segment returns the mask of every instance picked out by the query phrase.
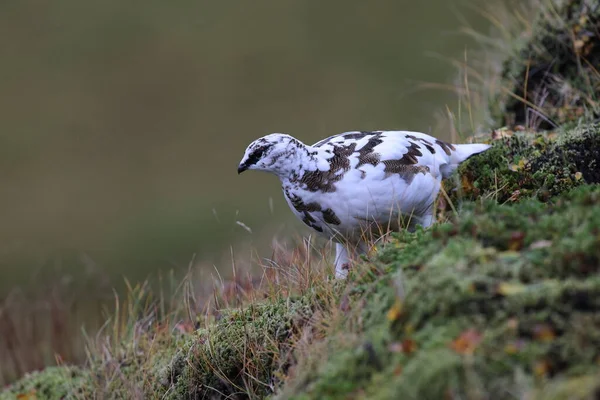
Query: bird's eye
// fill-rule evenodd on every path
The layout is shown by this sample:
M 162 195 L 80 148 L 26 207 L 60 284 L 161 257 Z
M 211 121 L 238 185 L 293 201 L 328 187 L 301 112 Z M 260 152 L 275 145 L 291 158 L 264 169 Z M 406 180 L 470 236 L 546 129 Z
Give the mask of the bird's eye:
M 246 163 L 249 166 L 257 163 L 263 156 L 266 151 L 270 146 L 260 146 L 251 153 Z

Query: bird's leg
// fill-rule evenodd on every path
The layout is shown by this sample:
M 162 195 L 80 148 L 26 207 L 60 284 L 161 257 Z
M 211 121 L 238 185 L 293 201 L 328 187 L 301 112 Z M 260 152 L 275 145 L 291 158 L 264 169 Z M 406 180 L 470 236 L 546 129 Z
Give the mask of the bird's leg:
M 349 270 L 353 262 L 355 262 L 359 259 L 360 255 L 368 253 L 369 247 L 366 243 L 361 241 L 357 244 L 350 244 L 336 243 L 335 274 L 336 278 L 346 278 Z
M 428 228 L 429 227 L 433 224 L 434 220 L 434 218 L 433 211 L 432 213 L 425 215 L 422 217 L 421 218 L 421 224 L 424 228 Z
M 433 203 L 422 215 L 415 218 L 410 224 L 407 228 L 409 232 L 414 232 L 417 225 L 421 225 L 424 228 L 428 228 L 433 225 L 435 221 Z
M 340 243 L 336 243 L 336 249 L 335 264 L 334 262 L 335 268 L 335 278 L 346 278 L 347 276 L 350 265 L 350 261 L 347 248 L 344 244 Z

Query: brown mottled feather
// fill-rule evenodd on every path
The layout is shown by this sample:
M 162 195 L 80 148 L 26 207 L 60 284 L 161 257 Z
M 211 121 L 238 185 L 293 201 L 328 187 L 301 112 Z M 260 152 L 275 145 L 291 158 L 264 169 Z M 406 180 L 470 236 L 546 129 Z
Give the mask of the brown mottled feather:
M 318 170 L 305 172 L 299 179 L 299 182 L 306 185 L 306 189 L 312 192 L 322 191 L 323 192 L 335 192 L 336 189 L 334 184 L 342 179 L 344 175 L 343 173 L 338 173 L 341 169 L 345 172 L 350 169 L 350 164 L 349 157 L 353 154 L 356 147 L 356 143 L 352 143 L 351 145 L 345 146 L 335 146 L 333 150 L 334 155 L 330 160 L 330 169 L 327 171 L 322 171 Z
M 451 155 L 451 151 L 453 151 L 457 149 L 451 144 L 440 140 L 436 140 L 436 144 L 442 148 L 445 153 L 449 156 Z

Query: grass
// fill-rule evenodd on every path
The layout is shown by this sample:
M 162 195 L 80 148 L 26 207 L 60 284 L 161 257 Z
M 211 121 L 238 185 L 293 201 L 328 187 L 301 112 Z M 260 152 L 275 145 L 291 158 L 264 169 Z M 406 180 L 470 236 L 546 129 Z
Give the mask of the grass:
M 190 285 L 197 279 L 187 276 L 166 305 L 164 298 L 156 298 L 148 283 L 130 287 L 126 299 L 115 298 L 115 310 L 102 331 L 96 336 L 87 338 L 88 368 L 52 367 L 25 377 L 4 394 L 8 399 L 15 394 L 39 393 L 46 398 L 62 398 L 66 386 L 72 398 L 86 398 L 94 395 L 121 396 L 135 398 L 162 396 L 169 398 L 180 398 L 202 393 L 227 393 L 234 394 L 245 393 L 253 397 L 258 397 L 273 390 L 278 382 L 270 375 L 273 370 L 291 364 L 291 344 L 303 334 L 302 327 L 317 320 L 316 312 L 329 307 L 331 302 L 330 282 L 327 278 L 329 266 L 323 262 L 324 257 L 316 253 L 308 241 L 293 251 L 278 249 L 273 258 L 262 266 L 263 276 L 258 279 L 239 278 L 226 282 L 215 281 L 216 288 L 200 294 Z M 71 383 L 56 387 L 56 376 L 61 376 Z
M 592 119 L 600 118 L 600 98 L 597 93 L 600 86 L 600 74 L 597 68 L 600 63 L 600 50 L 598 39 L 600 11 L 590 3 L 574 0 L 566 0 L 559 2 L 544 2 L 530 30 L 532 40 L 516 43 L 514 51 L 518 56 L 509 58 L 505 62 L 502 75 L 503 88 L 498 100 L 499 119 L 507 123 L 515 123 L 535 126 L 542 129 L 549 129 L 578 119 L 583 116 Z
M 580 46 L 576 41 L 565 42 L 563 32 L 579 33 L 574 23 L 593 33 L 599 19 L 583 0 L 541 4 L 538 18 L 530 25 L 516 14 L 518 22 L 527 26 L 524 37 L 513 43 L 520 60 L 506 61 L 499 77 L 500 86 L 488 87 L 490 113 L 509 126 L 476 136 L 493 144 L 492 149 L 464 163 L 453 180 L 447 181 L 437 207 L 439 223 L 430 229 L 397 233 L 378 244 L 368 258 L 351 271 L 347 281 L 333 280 L 326 249 L 318 252 L 309 240 L 291 250 L 277 247 L 270 260 L 263 260 L 255 276 L 240 276 L 235 266 L 232 281 L 212 280 L 213 286 L 193 287 L 198 280 L 191 275 L 174 288 L 169 300 L 147 284 L 129 285 L 126 299 L 115 298 L 113 313 L 98 335 L 86 337 L 87 361 L 82 367 L 61 365 L 25 376 L 0 394 L 0 400 L 22 395 L 53 399 L 103 397 L 126 398 L 310 398 L 503 399 L 522 398 L 541 399 L 594 398 L 599 391 L 600 363 L 600 282 L 597 277 L 600 264 L 600 153 L 600 126 L 597 122 L 595 72 L 585 61 L 596 49 L 593 37 Z M 565 67 L 552 70 L 552 80 L 532 76 L 538 58 L 546 60 L 554 35 L 572 54 L 557 53 L 553 65 L 565 63 Z M 548 95 L 543 103 L 533 95 L 542 89 L 554 94 L 555 84 L 576 79 L 586 82 L 584 86 L 570 85 L 578 101 Z M 464 92 L 472 103 L 479 86 L 464 78 Z M 473 106 L 468 111 L 468 125 L 477 125 Z M 526 111 L 510 116 L 519 107 Z
M 600 192 L 597 186 L 584 186 L 553 200 L 553 207 L 532 198 L 513 206 L 500 205 L 490 200 L 466 207 L 459 219 L 416 234 L 400 234 L 383 248 L 373 262 L 380 270 L 379 276 L 356 279 L 351 296 L 359 306 L 347 320 L 330 332 L 323 347 L 311 354 L 312 364 L 301 368 L 302 373 L 285 384 L 279 398 L 444 398 L 516 398 L 533 395 L 548 382 L 598 376 L 597 300 L 598 236 L 588 237 L 598 227 Z M 400 274 L 406 283 L 401 294 L 398 289 Z M 593 394 L 597 386 L 589 386 Z
M 10 382 L 21 376 L 26 372 L 41 369 L 46 366 L 61 363 L 80 363 L 85 360 L 85 340 L 82 330 L 96 332 L 103 325 L 108 313 L 103 312 L 102 304 L 107 305 L 111 301 L 104 293 L 101 276 L 95 276 L 87 281 L 65 279 L 45 285 L 36 285 L 36 292 L 29 292 L 14 290 L 0 302 L 0 385 Z

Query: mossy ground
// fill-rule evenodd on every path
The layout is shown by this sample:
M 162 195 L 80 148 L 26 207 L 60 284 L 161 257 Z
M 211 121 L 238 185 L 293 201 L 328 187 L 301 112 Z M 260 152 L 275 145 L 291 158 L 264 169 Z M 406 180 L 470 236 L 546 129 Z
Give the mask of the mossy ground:
M 523 198 L 535 197 L 544 200 L 585 183 L 600 183 L 600 124 L 582 124 L 569 129 L 558 129 L 547 132 L 501 130 L 492 133 L 493 147 L 483 156 L 474 158 L 460 167 L 457 176 L 460 180 L 451 179 L 444 182 L 445 191 L 450 195 L 450 199 L 455 201 L 472 200 L 479 198 L 492 198 L 500 203 L 513 202 Z
M 262 397 L 271 392 L 278 384 L 278 380 L 272 371 L 283 369 L 289 362 L 290 340 L 308 320 L 313 313 L 315 306 L 309 297 L 298 297 L 260 304 L 251 305 L 241 310 L 232 310 L 223 315 L 214 327 L 197 332 L 195 337 L 182 346 L 159 376 L 160 387 L 157 393 L 164 392 L 163 398 L 203 398 L 207 396 L 246 394 L 255 397 Z
M 28 375 L 0 394 L 0 399 L 13 399 L 18 395 L 25 395 L 34 398 L 52 399 L 102 397 L 115 398 L 216 398 L 227 395 L 235 396 L 242 393 L 256 397 L 262 397 L 271 392 L 278 382 L 272 371 L 284 368 L 289 361 L 291 339 L 311 316 L 318 302 L 312 301 L 308 295 L 253 304 L 241 309 L 227 310 L 221 314 L 218 321 L 207 328 L 187 334 L 154 330 L 139 334 L 135 340 L 121 344 L 109 358 L 95 358 L 87 370 L 71 367 L 54 367 Z
M 328 356 L 320 354 L 314 371 L 308 371 L 284 388 L 281 398 L 394 398 L 417 399 L 458 398 L 519 398 L 533 396 L 551 382 L 564 381 L 565 385 L 599 376 L 600 363 L 600 186 L 585 185 L 553 198 L 547 203 L 534 199 L 524 200 L 514 205 L 500 205 L 492 200 L 466 204 L 459 217 L 450 223 L 440 224 L 429 230 L 400 234 L 379 250 L 373 267 L 381 272 L 377 278 L 360 278 L 350 295 L 365 304 L 361 311 L 329 337 Z M 593 396 L 600 387 L 600 381 L 586 389 L 585 396 Z M 352 332 L 356 340 L 343 341 Z M 398 286 L 402 280 L 405 284 L 402 291 Z
M 398 234 L 378 251 L 374 260 L 366 266 L 370 273 L 358 272 L 350 295 L 361 310 L 330 335 L 320 354 L 303 368 L 304 373 L 288 382 L 279 398 L 397 398 L 416 399 L 459 398 L 545 398 L 552 391 L 554 398 L 593 398 L 600 389 L 600 279 L 600 190 L 597 164 L 600 133 L 598 126 L 588 125 L 557 133 L 522 132 L 499 139 L 491 150 L 465 164 L 455 182 L 446 186 L 455 202 L 460 194 L 469 201 L 460 202 L 460 213 L 428 230 Z
M 77 398 L 86 394 L 90 395 L 86 388 L 89 388 L 91 383 L 89 371 L 76 367 L 49 367 L 41 371 L 26 374 L 23 378 L 0 393 L 0 399 L 5 400 L 24 399 L 22 400 L 43 399 L 54 399 Z

